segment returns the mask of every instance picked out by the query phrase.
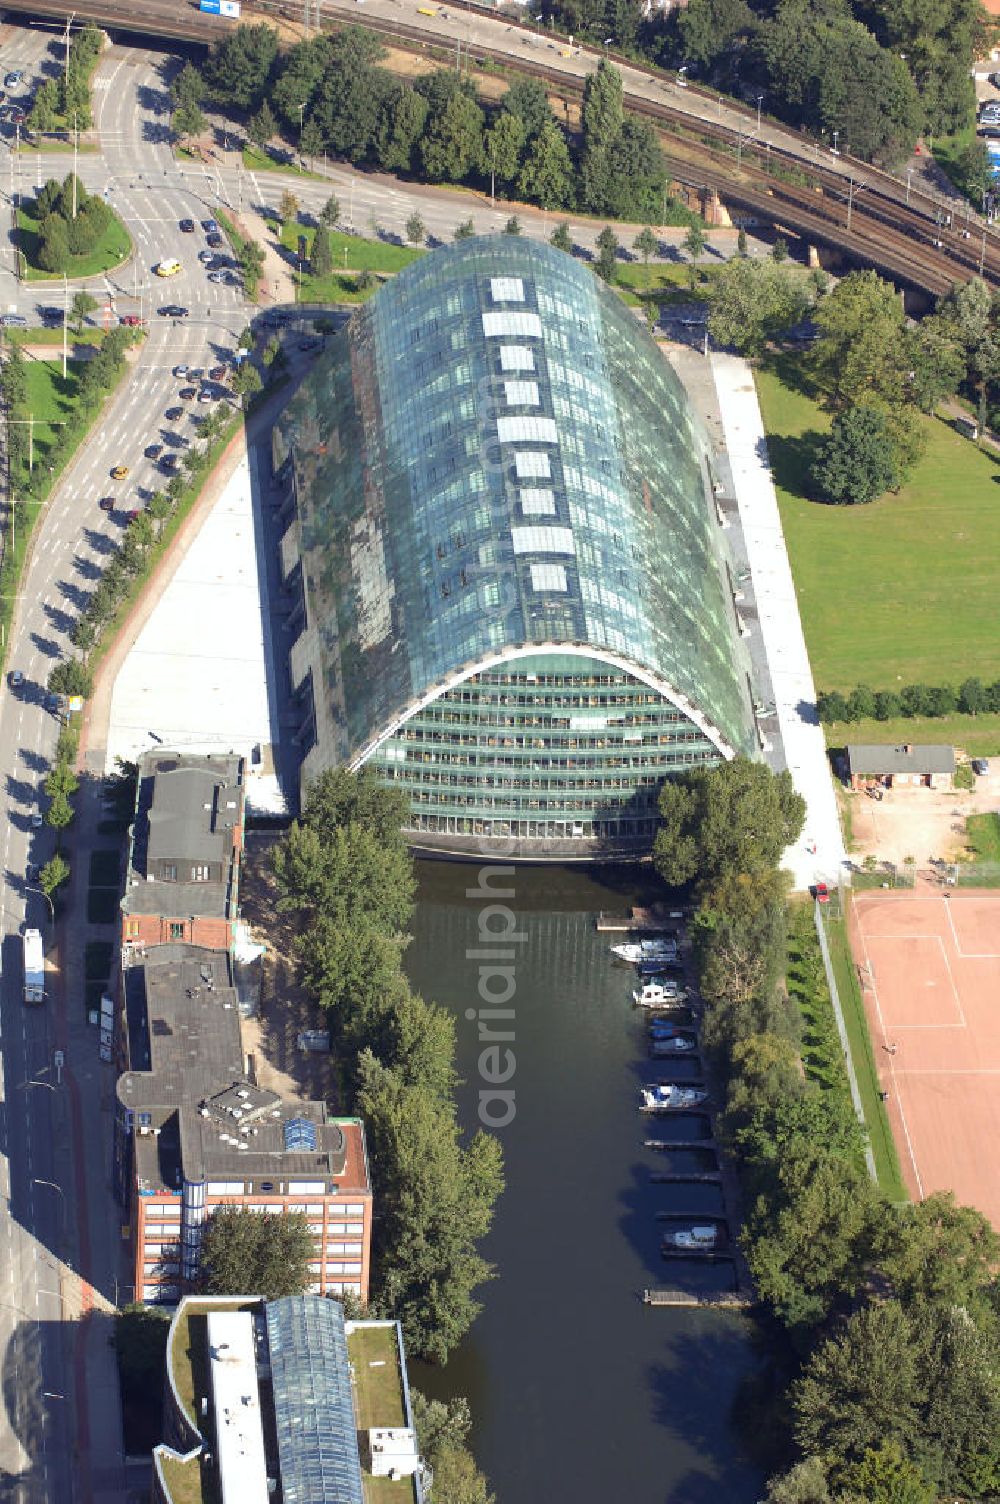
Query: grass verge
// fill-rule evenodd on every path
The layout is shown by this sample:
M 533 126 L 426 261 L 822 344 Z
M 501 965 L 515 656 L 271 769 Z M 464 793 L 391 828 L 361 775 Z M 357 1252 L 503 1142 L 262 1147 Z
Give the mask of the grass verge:
M 825 925 L 832 966 L 843 1013 L 866 1125 L 875 1162 L 879 1187 L 891 1202 L 907 1201 L 910 1197 L 903 1180 L 885 1106 L 881 1099 L 874 1051 L 844 919 L 827 915 Z
M 355 272 L 363 270 L 394 274 L 428 253 L 425 249 L 413 246 L 401 246 L 394 243 L 331 230 L 330 235 L 331 250 L 334 266 Z M 297 252 L 300 235 L 304 240 L 306 245 L 306 256 L 310 254 L 316 231 L 314 226 L 306 226 L 290 220 L 282 223 L 279 236 L 280 244 L 293 255 Z
M 289 156 L 278 161 L 270 152 L 249 144 L 245 144 L 242 152 L 243 164 L 246 169 L 253 172 L 268 171 L 294 175 L 308 179 L 323 181 L 324 175 L 301 166 L 294 156 Z
M 975 853 L 974 861 L 1000 863 L 1000 816 L 994 812 L 972 815 L 967 819 L 966 834 L 968 844 Z
M 812 900 L 800 899 L 789 903 L 787 911 L 787 938 L 786 985 L 802 1016 L 802 1059 L 807 1077 L 824 1090 L 833 1092 L 840 1100 L 846 1116 L 852 1116 L 854 1111 L 844 1059 L 814 922 Z
M 849 690 L 861 681 L 880 688 L 908 682 L 952 683 L 974 674 L 990 680 L 1000 675 L 1000 635 L 996 631 L 996 601 L 1000 588 L 1000 466 L 941 420 L 923 417 L 926 454 L 901 492 L 864 506 L 829 507 L 808 500 L 807 475 L 817 442 L 828 429 L 830 420 L 808 393 L 801 366 L 793 357 L 774 357 L 756 376 L 784 532 L 817 688 Z M 907 740 L 917 739 L 916 723 L 908 722 Z M 861 739 L 856 726 L 850 739 Z
M 86 278 L 118 266 L 125 260 L 132 248 L 131 238 L 119 217 L 111 210 L 112 217 L 103 235 L 91 251 L 80 255 L 70 255 L 65 268 L 66 275 L 71 278 Z M 55 274 L 43 270 L 37 262 L 40 243 L 36 220 L 30 212 L 31 205 L 22 205 L 18 210 L 18 244 L 23 257 L 23 277 L 30 282 L 43 282 L 62 283 L 62 273 Z
M 63 331 L 61 326 L 19 329 L 9 329 L 5 331 L 6 337 L 11 343 L 24 347 L 49 345 L 62 347 Z M 98 345 L 105 339 L 106 330 L 87 327 L 78 332 L 72 328 L 67 331 L 68 343 L 71 347 L 76 345 L 91 346 Z

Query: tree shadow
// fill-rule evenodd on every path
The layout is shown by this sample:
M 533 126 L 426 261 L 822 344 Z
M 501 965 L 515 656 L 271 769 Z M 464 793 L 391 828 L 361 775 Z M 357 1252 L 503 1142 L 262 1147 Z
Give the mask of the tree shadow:
M 770 347 L 762 363 L 762 368 L 771 372 L 788 388 L 813 400 L 819 400 L 822 395 L 821 389 L 812 377 L 800 350 L 786 350 L 779 347 Z
M 32 632 L 30 636 L 32 641 L 38 650 L 46 656 L 52 658 L 58 658 L 61 653 L 61 648 L 54 640 L 47 638 L 36 632 Z
M 47 603 L 43 609 L 46 617 L 54 629 L 64 634 L 68 634 L 74 623 L 74 617 L 59 607 Z
M 772 435 L 768 437 L 767 446 L 773 476 L 777 485 L 794 495 L 810 501 L 816 501 L 809 479 L 811 469 L 827 436 L 818 429 L 799 435 Z
M 83 579 L 92 580 L 98 579 L 102 572 L 100 566 L 93 560 L 81 555 L 74 555 L 73 564 L 76 571 Z M 80 592 L 76 586 L 64 581 L 60 583 L 59 588 L 67 599 L 73 599 L 73 592 L 84 598 L 86 592 Z

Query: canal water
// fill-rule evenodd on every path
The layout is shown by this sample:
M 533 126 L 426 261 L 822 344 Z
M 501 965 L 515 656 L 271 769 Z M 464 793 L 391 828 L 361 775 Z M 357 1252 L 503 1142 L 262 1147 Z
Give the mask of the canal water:
M 651 1173 L 696 1173 L 712 1166 L 708 1152 L 696 1146 L 712 1129 L 703 1116 L 645 1118 L 638 1110 L 640 1084 L 697 1075 L 697 1062 L 647 1058 L 646 1019 L 629 1002 L 635 974 L 610 956 L 610 938 L 593 927 L 596 911 L 628 907 L 627 875 L 521 869 L 492 887 L 513 886 L 514 898 L 466 898 L 480 871 L 471 864 L 422 863 L 419 907 L 406 963 L 414 987 L 453 1011 L 457 1019 L 462 1124 L 476 1126 L 480 1092 L 499 1089 L 480 1077 L 479 967 L 480 921 L 496 930 L 507 922 L 499 911 L 485 915 L 488 902 L 510 906 L 524 940 L 515 940 L 513 1019 L 491 1027 L 510 1027 L 516 1070 L 501 1089 L 513 1092 L 513 1119 L 501 1131 L 507 1184 L 485 1252 L 499 1273 L 480 1293 L 485 1309 L 444 1370 L 413 1365 L 413 1381 L 438 1398 L 464 1393 L 473 1407 L 475 1454 L 501 1504 L 750 1504 L 762 1494 L 760 1474 L 740 1450 L 732 1419 L 742 1380 L 756 1371 L 750 1324 L 740 1315 L 706 1310 L 651 1309 L 640 1302 L 644 1287 L 725 1287 L 729 1266 L 663 1260 L 659 1243 L 676 1213 L 711 1219 L 724 1211 L 715 1186 L 655 1184 Z M 643 1140 L 658 1137 L 691 1145 L 680 1150 L 650 1151 Z M 486 1066 L 498 1075 L 510 1062 L 492 1060 Z

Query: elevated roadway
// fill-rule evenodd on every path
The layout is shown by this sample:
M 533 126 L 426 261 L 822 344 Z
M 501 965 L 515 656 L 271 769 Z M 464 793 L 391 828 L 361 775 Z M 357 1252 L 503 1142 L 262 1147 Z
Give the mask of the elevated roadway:
M 765 118 L 758 124 L 756 111 L 694 87 L 680 87 L 674 77 L 618 59 L 628 108 L 651 119 L 659 127 L 672 175 L 691 188 L 717 192 L 730 209 L 771 224 L 880 270 L 905 286 L 936 296 L 977 274 L 1000 287 L 1000 238 L 969 211 L 958 212 L 907 174 L 900 177 L 829 150 Z M 487 58 L 538 77 L 569 102 L 580 96 L 586 77 L 596 69 L 602 50 L 572 46 L 562 39 L 471 5 L 419 6 L 416 0 L 322 0 L 318 7 L 324 23 L 360 23 L 414 48 L 455 49 L 455 57 Z M 120 0 L 79 0 L 75 14 L 120 31 L 208 45 L 233 25 L 232 21 L 202 13 L 188 0 L 147 0 L 140 14 Z M 305 8 L 293 0 L 259 0 L 243 6 L 243 20 L 277 20 L 300 34 Z M 12 0 L 6 13 L 65 19 L 65 6 L 58 0 Z

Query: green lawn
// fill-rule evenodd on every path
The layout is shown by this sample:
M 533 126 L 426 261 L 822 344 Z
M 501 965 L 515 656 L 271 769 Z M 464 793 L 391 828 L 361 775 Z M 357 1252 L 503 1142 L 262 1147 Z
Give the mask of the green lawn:
M 5 331 L 6 336 L 12 344 L 17 344 L 21 346 L 49 345 L 62 347 L 63 332 L 61 324 L 54 327 L 49 326 L 37 328 L 12 328 Z M 79 332 L 70 327 L 67 331 L 69 345 L 98 345 L 105 339 L 106 329 L 86 326 Z
M 106 232 L 93 250 L 85 254 L 70 256 L 65 271 L 69 278 L 82 278 L 96 275 L 110 268 L 120 265 L 132 249 L 131 239 L 122 221 L 113 213 Z M 62 274 L 54 274 L 40 269 L 37 259 L 39 244 L 35 218 L 29 211 L 31 205 L 18 208 L 18 242 L 24 258 L 23 274 L 28 281 L 62 281 Z
M 992 812 L 983 814 L 973 815 L 968 818 L 966 831 L 968 843 L 975 853 L 975 861 L 1000 863 L 1000 816 Z
M 330 240 L 334 267 L 354 272 L 365 270 L 390 274 L 396 273 L 427 253 L 424 249 L 408 245 L 402 246 L 390 242 L 331 231 Z M 315 234 L 315 227 L 286 221 L 281 226 L 280 243 L 291 253 L 297 252 L 299 236 L 305 237 L 307 256 Z
M 806 1075 L 825 1091 L 831 1091 L 840 1098 L 845 1114 L 853 1115 L 849 1083 L 815 925 L 812 900 L 800 899 L 788 904 L 786 983 L 789 994 L 797 1005 L 802 1018 L 802 1060 Z
M 827 915 L 825 924 L 833 971 L 844 1017 L 851 1055 L 858 1083 L 864 1117 L 875 1162 L 878 1183 L 883 1193 L 893 1203 L 910 1199 L 900 1172 L 898 1158 L 885 1107 L 881 1099 L 874 1051 L 852 956 L 843 919 Z
M 242 152 L 243 164 L 246 169 L 253 172 L 270 171 L 292 174 L 308 179 L 323 180 L 323 174 L 315 172 L 301 166 L 296 158 L 278 161 L 271 154 L 247 143 Z
M 928 450 L 913 476 L 897 496 L 888 496 L 866 506 L 831 507 L 805 499 L 805 477 L 816 436 L 828 428 L 828 419 L 811 399 L 781 380 L 778 361 L 756 375 L 786 541 L 817 688 L 848 690 L 861 681 L 880 689 L 907 682 L 954 683 L 969 675 L 1000 676 L 1000 633 L 996 630 L 1000 567 L 1000 467 L 941 420 L 924 418 Z M 908 722 L 908 740 L 916 739 L 916 722 Z
M 1000 713 L 983 713 L 973 716 L 956 714 L 947 717 L 937 718 L 890 719 L 885 721 L 867 720 L 831 723 L 824 728 L 828 747 L 839 747 L 848 744 L 896 744 L 906 742 L 956 745 L 973 756 L 1000 756 Z
M 63 378 L 60 361 L 27 360 L 24 365 L 26 388 L 24 412 L 31 415 L 34 421 L 30 429 L 34 464 L 36 468 L 47 464 L 49 451 L 56 439 L 61 424 L 71 418 L 78 393 L 80 362 L 68 361 L 66 378 Z
M 405 1418 L 395 1328 L 391 1326 L 357 1327 L 348 1337 L 349 1357 L 353 1365 L 358 1429 L 364 1431 L 376 1427 L 400 1427 L 405 1425 Z

